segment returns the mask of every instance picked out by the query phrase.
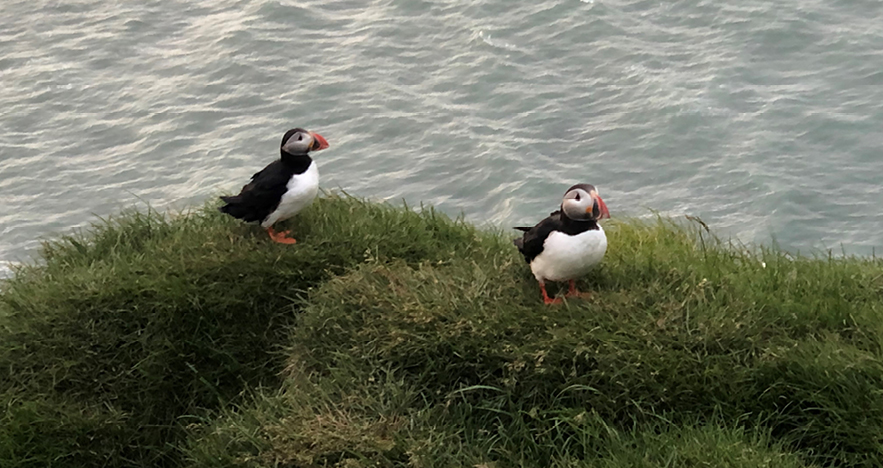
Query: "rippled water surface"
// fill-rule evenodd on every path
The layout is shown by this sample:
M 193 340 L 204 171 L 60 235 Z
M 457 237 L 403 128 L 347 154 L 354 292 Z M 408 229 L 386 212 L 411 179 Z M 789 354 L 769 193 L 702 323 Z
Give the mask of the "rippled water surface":
M 380 0 L 280 1 L 193 1 L 5 0 L 0 11 L 0 262 L 27 260 L 42 240 L 137 203 L 179 209 L 241 186 L 251 174 L 276 157 L 282 132 L 297 125 L 321 132 L 333 146 L 317 155 L 323 186 L 373 198 L 430 203 L 476 222 L 504 225 L 535 222 L 552 210 L 570 183 L 596 183 L 615 215 L 688 214 L 700 216 L 717 232 L 751 244 L 776 241 L 789 250 L 833 249 L 866 256 L 883 246 L 883 3 L 875 0 L 688 1 L 554 0 L 541 2 Z

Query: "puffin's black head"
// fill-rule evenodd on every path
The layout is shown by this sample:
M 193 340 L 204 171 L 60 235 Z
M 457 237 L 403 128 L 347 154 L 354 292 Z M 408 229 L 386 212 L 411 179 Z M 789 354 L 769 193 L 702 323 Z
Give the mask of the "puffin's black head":
M 606 205 L 599 195 L 595 187 L 590 184 L 577 184 L 568 189 L 564 196 L 561 207 L 564 214 L 571 219 L 581 221 L 596 220 L 610 217 L 608 209 Z
M 286 132 L 282 139 L 281 146 L 281 151 L 283 154 L 300 155 L 306 154 L 312 151 L 318 151 L 329 147 L 327 140 L 319 134 L 300 128 L 294 128 Z

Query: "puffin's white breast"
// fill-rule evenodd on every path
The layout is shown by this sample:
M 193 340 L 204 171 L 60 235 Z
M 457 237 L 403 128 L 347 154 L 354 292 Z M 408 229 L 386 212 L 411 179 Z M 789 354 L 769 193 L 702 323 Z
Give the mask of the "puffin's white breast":
M 531 269 L 538 281 L 562 281 L 574 279 L 585 274 L 598 264 L 603 259 L 607 246 L 607 238 L 600 225 L 598 230 L 591 230 L 572 236 L 554 230 L 545 240 L 543 251 L 530 263 Z
M 309 168 L 303 173 L 294 175 L 289 181 L 286 187 L 286 191 L 282 196 L 276 209 L 268 215 L 261 224 L 262 227 L 269 228 L 275 223 L 292 217 L 311 204 L 317 194 L 319 185 L 318 182 L 319 176 L 317 166 L 315 162 L 311 162 Z

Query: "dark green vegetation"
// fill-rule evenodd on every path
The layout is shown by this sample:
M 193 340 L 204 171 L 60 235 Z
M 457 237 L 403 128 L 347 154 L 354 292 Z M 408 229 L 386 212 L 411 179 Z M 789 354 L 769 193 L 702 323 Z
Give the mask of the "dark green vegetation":
M 207 209 L 171 219 L 155 214 L 126 213 L 84 235 L 64 238 L 46 245 L 43 266 L 22 269 L 0 294 L 0 467 L 91 466 L 128 467 L 586 466 L 591 467 L 720 466 L 732 467 L 883 466 L 883 263 L 877 260 L 794 257 L 775 250 L 748 251 L 723 244 L 693 226 L 666 222 L 613 221 L 606 224 L 611 246 L 602 268 L 580 285 L 594 297 L 544 307 L 534 280 L 509 240 L 514 234 L 481 231 L 428 210 L 419 213 L 344 197 L 323 198 L 292 223 L 297 246 L 273 245 L 261 231 Z

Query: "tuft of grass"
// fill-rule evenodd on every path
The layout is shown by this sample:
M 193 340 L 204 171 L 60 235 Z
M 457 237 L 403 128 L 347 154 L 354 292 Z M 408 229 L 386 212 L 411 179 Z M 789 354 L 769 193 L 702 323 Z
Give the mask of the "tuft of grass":
M 767 431 L 714 416 L 704 421 L 698 418 L 682 418 L 678 425 L 661 416 L 642 424 L 623 427 L 613 425 L 595 412 L 575 409 L 542 410 L 536 407 L 513 413 L 494 408 L 453 403 L 431 407 L 421 403 L 421 392 L 390 372 L 384 379 L 353 384 L 324 380 L 319 384 L 300 381 L 273 395 L 261 394 L 243 406 L 229 411 L 222 418 L 206 421 L 189 449 L 193 467 L 341 466 L 350 467 L 536 466 L 565 467 L 579 466 L 604 468 L 673 466 L 758 467 L 807 467 L 814 466 L 773 438 Z M 506 414 L 506 421 L 497 417 Z
M 867 467 L 883 465 L 882 262 L 872 259 L 794 256 L 776 249 L 730 246 L 696 226 L 660 218 L 653 221 L 619 220 L 606 223 L 610 248 L 601 268 L 580 282 L 594 296 L 553 307 L 543 306 L 537 284 L 511 242 L 513 234 L 482 230 L 427 209 L 415 211 L 334 195 L 322 198 L 290 224 L 298 245 L 273 245 L 260 230 L 220 215 L 211 205 L 179 217 L 131 211 L 98 224 L 89 231 L 47 243 L 41 264 L 21 269 L 0 294 L 0 394 L 5 411 L 0 421 L 0 466 L 214 467 L 325 466 L 581 466 L 613 468 L 643 466 L 822 466 Z
M 3 395 L 4 412 L 0 417 L 0 466 L 11 467 L 99 466 L 120 457 L 120 449 L 126 446 L 133 430 L 126 427 L 127 417 L 108 407 L 91 407 L 63 400 L 51 400 L 32 395 Z

